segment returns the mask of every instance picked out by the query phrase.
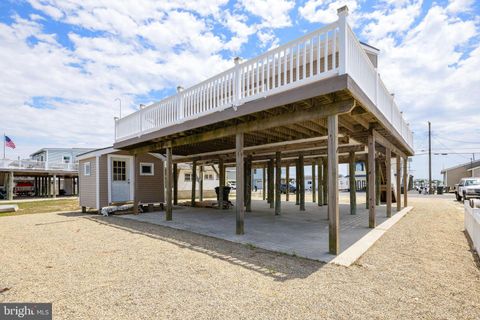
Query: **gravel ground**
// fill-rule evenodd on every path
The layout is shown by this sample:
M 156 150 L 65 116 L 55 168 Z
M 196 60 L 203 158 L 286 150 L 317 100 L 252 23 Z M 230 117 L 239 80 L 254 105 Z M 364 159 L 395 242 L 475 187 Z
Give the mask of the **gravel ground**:
M 53 302 L 55 319 L 259 319 L 318 319 L 322 318 L 347 319 L 480 319 L 480 272 L 463 233 L 463 214 L 461 205 L 448 198 L 427 199 L 416 197 L 409 201 L 416 207 L 388 232 L 353 266 L 346 268 L 278 254 L 190 233 L 123 219 L 79 214 L 40 214 L 0 218 L 0 290 L 10 288 L 0 294 L 0 302 Z

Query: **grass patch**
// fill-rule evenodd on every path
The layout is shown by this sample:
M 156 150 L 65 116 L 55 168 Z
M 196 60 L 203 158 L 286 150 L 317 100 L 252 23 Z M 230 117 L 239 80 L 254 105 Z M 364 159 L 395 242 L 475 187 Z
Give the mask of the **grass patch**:
M 8 204 L 15 204 L 18 206 L 19 210 L 15 212 L 0 213 L 0 217 L 9 216 L 28 214 L 44 213 L 60 211 L 78 211 L 80 208 L 78 199 L 60 199 L 56 200 L 35 201 L 27 202 L 19 202 L 17 203 L 13 202 Z

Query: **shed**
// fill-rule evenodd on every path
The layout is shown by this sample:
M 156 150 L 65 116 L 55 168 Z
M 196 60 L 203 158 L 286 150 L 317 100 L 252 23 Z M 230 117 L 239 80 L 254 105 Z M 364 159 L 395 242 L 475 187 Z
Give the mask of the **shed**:
M 132 202 L 136 192 L 138 195 L 139 202 L 144 204 L 151 203 L 159 203 L 164 202 L 164 168 L 163 159 L 161 155 L 153 153 L 147 153 L 134 158 L 128 152 L 115 149 L 111 147 L 99 149 L 78 155 L 79 165 L 79 198 L 82 209 L 90 208 L 99 210 L 103 207 L 116 203 L 125 203 Z

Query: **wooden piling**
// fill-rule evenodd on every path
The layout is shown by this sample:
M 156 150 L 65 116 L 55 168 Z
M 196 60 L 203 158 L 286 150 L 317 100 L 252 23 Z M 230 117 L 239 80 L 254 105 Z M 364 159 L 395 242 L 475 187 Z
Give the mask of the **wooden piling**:
M 391 170 L 391 150 L 392 149 L 386 148 L 386 170 L 385 174 L 386 180 L 386 215 L 388 218 L 392 216 L 392 191 Z
M 350 204 L 350 214 L 355 216 L 356 212 L 356 184 L 355 169 L 356 165 L 355 158 L 355 152 L 350 152 L 349 155 L 349 174 Z
M 236 234 L 240 235 L 244 234 L 244 217 L 245 213 L 244 200 L 244 185 L 243 180 L 244 172 L 244 133 L 237 133 L 236 136 Z
M 328 116 L 328 171 L 328 205 L 329 227 L 329 251 L 331 254 L 338 255 L 340 247 L 339 242 L 339 209 L 338 186 L 338 115 Z
M 281 154 L 280 152 L 276 152 L 275 157 L 276 157 L 275 162 L 275 167 L 276 165 L 275 172 L 275 215 L 280 215 L 281 209 Z

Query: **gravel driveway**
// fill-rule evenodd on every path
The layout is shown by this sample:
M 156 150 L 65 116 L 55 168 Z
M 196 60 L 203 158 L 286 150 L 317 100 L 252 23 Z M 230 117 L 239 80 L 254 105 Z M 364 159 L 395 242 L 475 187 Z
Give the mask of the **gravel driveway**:
M 463 207 L 449 198 L 424 199 L 411 197 L 410 203 L 416 207 L 388 232 L 354 265 L 348 268 L 323 264 L 185 232 L 123 219 L 79 214 L 42 214 L 0 218 L 0 290 L 7 288 L 0 296 L 1 302 L 53 302 L 54 319 L 162 319 L 318 319 L 322 318 L 347 319 L 480 319 L 480 272 L 463 233 Z

